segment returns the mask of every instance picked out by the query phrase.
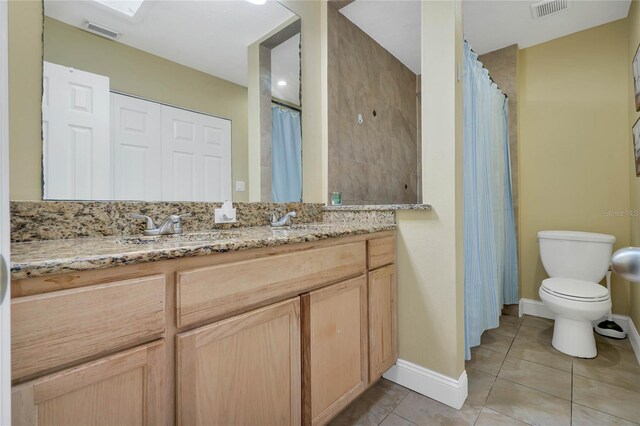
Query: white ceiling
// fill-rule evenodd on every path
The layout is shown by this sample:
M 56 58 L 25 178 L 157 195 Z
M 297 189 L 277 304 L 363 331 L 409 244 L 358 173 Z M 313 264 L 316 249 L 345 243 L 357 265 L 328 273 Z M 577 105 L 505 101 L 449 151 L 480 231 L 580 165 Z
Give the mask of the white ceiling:
M 188 0 L 146 0 L 140 10 L 141 15 L 132 19 L 92 0 L 45 0 L 45 15 L 80 28 L 87 19 L 122 33 L 119 42 L 241 85 L 247 86 L 247 47 L 296 15 L 274 0 L 269 0 L 263 5 L 257 5 L 241 0 L 194 1 Z
M 467 39 L 476 53 L 482 54 L 516 44 L 522 49 L 593 27 L 626 17 L 632 0 L 573 0 L 569 9 L 557 13 L 540 19 L 532 19 L 530 5 L 538 1 L 518 0 L 505 1 L 489 0 L 465 0 L 463 4 L 464 32 Z
M 476 53 L 482 54 L 515 44 L 522 49 L 589 28 L 604 24 L 627 16 L 631 0 L 573 0 L 569 9 L 547 17 L 533 20 L 530 10 L 530 5 L 538 2 L 529 0 L 463 0 L 463 12 L 464 34 Z M 356 0 L 339 10 L 348 18 L 391 53 L 416 74 L 420 74 L 420 2 L 401 0 Z
M 341 13 L 354 23 L 416 74 L 420 74 L 420 41 L 421 19 L 421 6 L 419 1 L 407 1 L 403 0 L 391 1 L 367 0 L 357 0 L 340 9 Z
M 271 51 L 272 96 L 279 99 L 284 100 L 295 105 L 300 105 L 300 87 L 299 83 L 300 79 L 300 58 L 299 54 L 300 44 L 300 35 L 299 33 L 275 47 Z M 281 81 L 287 82 L 284 87 L 277 84 Z

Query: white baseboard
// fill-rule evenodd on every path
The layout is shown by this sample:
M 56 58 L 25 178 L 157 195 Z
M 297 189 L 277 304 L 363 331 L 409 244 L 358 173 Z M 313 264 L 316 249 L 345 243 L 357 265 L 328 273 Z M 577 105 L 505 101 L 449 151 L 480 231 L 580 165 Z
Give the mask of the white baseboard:
M 398 384 L 456 409 L 460 409 L 467 397 L 468 393 L 468 384 L 466 371 L 464 371 L 458 380 L 454 379 L 404 360 L 398 359 L 395 365 L 386 372 L 383 377 Z
M 628 322 L 628 326 L 627 333 L 631 344 L 634 350 L 638 362 L 640 365 L 640 335 L 631 318 L 629 318 Z
M 612 316 L 614 321 L 620 325 L 621 327 L 627 334 L 639 364 L 640 364 L 640 335 L 638 331 L 630 317 L 622 315 L 614 314 Z M 528 315 L 552 319 L 554 318 L 553 313 L 540 301 L 522 298 L 519 303 L 519 316 Z M 607 318 L 603 317 L 593 322 L 594 326 L 595 325 Z
M 519 302 L 519 314 L 520 318 L 523 314 L 552 319 L 554 319 L 554 315 L 546 306 L 543 302 L 535 300 L 522 298 Z

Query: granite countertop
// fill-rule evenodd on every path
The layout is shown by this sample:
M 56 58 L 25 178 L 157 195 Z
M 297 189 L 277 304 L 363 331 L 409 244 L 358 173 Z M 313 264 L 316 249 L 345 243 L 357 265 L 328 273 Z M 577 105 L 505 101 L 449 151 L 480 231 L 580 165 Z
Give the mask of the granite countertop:
M 153 237 L 133 236 L 62 239 L 12 243 L 11 248 L 11 269 L 12 279 L 18 279 L 96 269 L 101 269 L 131 264 L 257 248 L 307 242 L 339 237 L 364 234 L 395 229 L 395 224 L 342 223 L 338 224 L 318 223 L 295 225 L 290 228 L 271 229 L 267 226 L 238 228 L 227 230 L 213 230 L 209 232 L 189 233 L 177 236 L 167 236 Z
M 324 211 L 387 211 L 410 210 L 431 210 L 432 206 L 429 204 L 376 204 L 374 205 L 328 205 L 324 207 Z

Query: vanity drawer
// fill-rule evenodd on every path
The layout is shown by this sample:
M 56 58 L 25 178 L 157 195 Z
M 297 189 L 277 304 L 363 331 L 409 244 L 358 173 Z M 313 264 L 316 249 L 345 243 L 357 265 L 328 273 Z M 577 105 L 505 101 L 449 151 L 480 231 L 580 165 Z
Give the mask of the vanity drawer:
M 219 319 L 232 313 L 243 311 L 281 299 L 299 294 L 322 284 L 334 282 L 362 273 L 366 270 L 366 250 L 365 241 L 341 245 L 311 249 L 232 263 L 177 272 L 177 325 L 181 327 L 211 319 Z
M 372 270 L 395 262 L 395 236 L 389 236 L 387 237 L 379 238 L 368 240 L 368 269 Z
M 164 332 L 165 280 L 164 274 L 144 277 L 18 298 L 12 300 L 12 379 L 19 378 L 67 364 L 108 351 L 140 343 L 151 336 L 157 336 Z

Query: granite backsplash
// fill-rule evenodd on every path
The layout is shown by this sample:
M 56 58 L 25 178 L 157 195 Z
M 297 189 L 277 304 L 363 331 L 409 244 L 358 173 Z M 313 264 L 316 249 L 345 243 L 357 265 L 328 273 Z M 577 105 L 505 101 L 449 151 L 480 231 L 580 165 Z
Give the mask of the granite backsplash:
M 323 222 L 333 224 L 360 223 L 373 225 L 394 224 L 396 223 L 396 216 L 395 211 L 342 211 L 338 210 L 336 211 L 326 210 L 324 213 L 324 217 Z
M 296 223 L 322 222 L 324 204 L 317 203 L 234 203 L 237 213 L 237 222 L 232 224 L 214 224 L 214 209 L 219 208 L 222 203 L 196 202 L 150 202 L 128 201 L 12 201 L 10 205 L 11 215 L 11 242 L 23 242 L 27 241 L 129 235 L 141 235 L 145 227 L 145 221 L 130 218 L 130 214 L 139 213 L 147 215 L 158 221 L 162 221 L 171 214 L 191 213 L 191 217 L 184 219 L 183 226 L 186 232 L 190 232 L 251 226 L 262 226 L 268 223 L 273 213 L 281 216 L 290 211 L 297 211 Z

